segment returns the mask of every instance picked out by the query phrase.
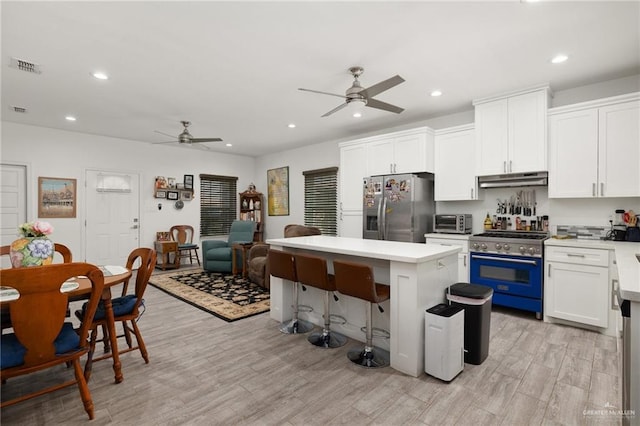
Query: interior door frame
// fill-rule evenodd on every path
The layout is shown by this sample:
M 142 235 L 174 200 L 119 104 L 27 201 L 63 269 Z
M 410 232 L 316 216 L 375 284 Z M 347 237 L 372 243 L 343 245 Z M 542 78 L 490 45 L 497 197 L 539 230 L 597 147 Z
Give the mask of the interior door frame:
M 139 243 L 141 240 L 142 231 L 141 204 L 142 202 L 141 175 L 140 171 L 129 170 L 125 169 L 118 170 L 114 169 L 108 169 L 89 167 L 83 168 L 82 174 L 83 184 L 78 186 L 82 194 L 82 219 L 81 230 L 83 261 L 86 262 L 87 254 L 87 197 L 88 190 L 87 183 L 87 173 L 90 171 L 100 173 L 129 174 L 136 177 L 138 181 L 138 210 L 137 214 L 138 218 L 138 226 L 137 230 Z
M 32 168 L 31 163 L 27 162 L 14 161 L 8 160 L 10 161 L 0 160 L 0 165 L 20 167 L 24 167 L 25 171 L 25 221 L 29 221 L 29 218 L 35 218 L 32 220 L 37 220 L 37 211 L 35 208 L 36 204 L 30 195 L 38 192 L 34 187 L 32 176 Z M 16 237 L 17 235 L 17 229 L 16 231 Z

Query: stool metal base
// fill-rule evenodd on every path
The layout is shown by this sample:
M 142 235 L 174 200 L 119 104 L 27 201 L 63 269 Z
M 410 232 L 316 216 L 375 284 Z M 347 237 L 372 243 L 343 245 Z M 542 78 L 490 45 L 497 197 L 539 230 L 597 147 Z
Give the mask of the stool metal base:
M 279 329 L 282 333 L 289 334 L 301 334 L 306 333 L 310 331 L 314 328 L 313 324 L 309 322 L 298 318 L 299 319 L 293 319 L 287 322 L 282 323 Z
M 312 333 L 307 339 L 310 343 L 318 347 L 325 348 L 337 348 L 345 345 L 347 341 L 346 337 L 338 333 L 334 332 L 327 332 L 323 331 L 323 332 Z
M 390 366 L 390 357 L 389 352 L 383 350 L 375 347 L 365 347 L 363 348 L 350 349 L 347 355 L 350 361 L 365 368 L 380 368 Z

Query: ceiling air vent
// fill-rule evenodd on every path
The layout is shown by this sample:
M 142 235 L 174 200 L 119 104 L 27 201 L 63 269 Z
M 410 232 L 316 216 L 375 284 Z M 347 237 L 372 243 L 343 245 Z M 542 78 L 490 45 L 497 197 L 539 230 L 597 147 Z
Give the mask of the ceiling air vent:
M 39 64 L 35 64 L 35 63 L 12 57 L 9 66 L 16 69 L 27 72 L 39 74 L 41 73 L 41 69 Z
M 27 109 L 25 107 L 15 106 L 10 106 L 10 109 L 15 112 L 18 113 L 27 113 Z

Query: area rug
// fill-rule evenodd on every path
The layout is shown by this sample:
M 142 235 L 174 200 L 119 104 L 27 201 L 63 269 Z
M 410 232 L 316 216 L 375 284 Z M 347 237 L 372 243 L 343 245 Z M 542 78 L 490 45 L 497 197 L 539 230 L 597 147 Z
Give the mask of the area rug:
M 164 274 L 152 275 L 149 282 L 153 286 L 179 299 L 228 322 L 232 322 L 268 311 L 270 309 L 269 290 L 263 288 L 240 276 L 203 271 L 201 268 L 194 270 Z

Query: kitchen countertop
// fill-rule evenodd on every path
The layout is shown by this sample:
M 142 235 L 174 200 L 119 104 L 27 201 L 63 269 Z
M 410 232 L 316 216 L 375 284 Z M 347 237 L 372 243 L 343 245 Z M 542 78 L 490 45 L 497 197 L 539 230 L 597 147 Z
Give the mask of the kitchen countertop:
M 425 234 L 425 238 L 440 238 L 444 239 L 463 240 L 469 240 L 470 235 L 472 234 L 460 234 L 438 233 L 427 233 L 429 234 Z
M 636 302 L 640 302 L 640 263 L 636 258 L 636 254 L 640 254 L 640 243 L 634 242 L 609 241 L 605 240 L 567 239 L 562 240 L 556 239 L 545 240 L 545 246 L 588 248 L 614 250 L 618 270 L 620 291 L 622 298 Z
M 430 244 L 374 240 L 316 235 L 302 237 L 271 239 L 265 241 L 271 245 L 319 251 L 386 260 L 410 263 L 420 263 L 425 262 L 460 252 L 460 247 Z

